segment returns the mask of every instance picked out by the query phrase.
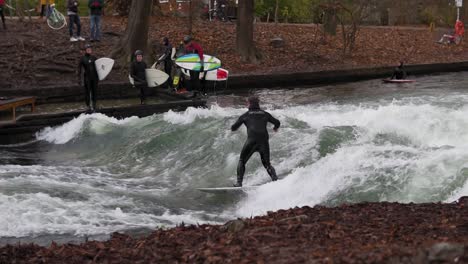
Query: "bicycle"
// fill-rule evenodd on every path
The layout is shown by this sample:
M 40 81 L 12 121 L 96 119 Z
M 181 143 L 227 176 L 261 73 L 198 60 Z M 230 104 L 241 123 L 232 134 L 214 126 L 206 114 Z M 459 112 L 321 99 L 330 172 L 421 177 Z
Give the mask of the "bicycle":
M 47 19 L 47 23 L 49 27 L 55 30 L 57 30 L 61 29 L 67 25 L 66 19 L 64 15 L 58 11 L 55 7 L 55 4 L 48 5 L 46 17 Z

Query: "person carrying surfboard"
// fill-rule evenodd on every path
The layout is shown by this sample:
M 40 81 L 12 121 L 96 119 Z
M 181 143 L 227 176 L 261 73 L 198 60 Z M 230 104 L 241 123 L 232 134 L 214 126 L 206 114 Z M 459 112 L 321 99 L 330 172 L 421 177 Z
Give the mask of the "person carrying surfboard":
M 134 86 L 140 89 L 140 98 L 141 104 L 145 104 L 146 97 L 145 92 L 147 85 L 146 75 L 145 70 L 146 72 L 147 67 L 146 63 L 143 60 L 143 51 L 139 50 L 135 51 L 135 60 L 131 65 L 131 69 L 130 74 L 133 79 L 134 79 Z
M 404 62 L 402 61 L 400 61 L 400 63 L 398 67 L 396 67 L 392 76 L 391 79 L 395 79 L 400 80 L 406 79 L 406 75 L 407 76 L 405 69 L 404 71 Z
M 186 54 L 193 53 L 195 53 L 199 55 L 201 67 L 199 71 L 190 70 L 189 72 L 190 76 L 190 88 L 191 90 L 200 91 L 200 72 L 204 72 L 204 55 L 203 48 L 197 43 L 193 41 L 192 37 L 188 35 L 184 37 L 185 50 Z M 205 80 L 204 77 L 201 83 L 201 88 L 202 88 L 201 92 L 205 93 Z
M 259 104 L 260 102 L 258 97 L 254 96 L 248 98 L 248 106 L 249 110 L 245 113 L 232 125 L 231 130 L 236 131 L 243 123 L 247 128 L 247 133 L 248 137 L 241 152 L 237 170 L 237 182 L 233 187 L 242 187 L 243 178 L 244 176 L 246 163 L 255 152 L 259 152 L 262 163 L 273 181 L 278 180 L 274 167 L 271 165 L 270 160 L 269 135 L 267 129 L 267 124 L 271 122 L 274 126 L 273 130 L 277 132 L 280 126 L 280 121 L 272 116 L 271 114 L 261 109 Z
M 97 59 L 92 53 L 92 46 L 89 44 L 84 45 L 85 53 L 81 58 L 79 62 L 78 72 L 79 84 L 80 86 L 84 86 L 86 104 L 89 110 L 93 111 L 96 109 L 97 91 L 99 79 L 95 63 Z

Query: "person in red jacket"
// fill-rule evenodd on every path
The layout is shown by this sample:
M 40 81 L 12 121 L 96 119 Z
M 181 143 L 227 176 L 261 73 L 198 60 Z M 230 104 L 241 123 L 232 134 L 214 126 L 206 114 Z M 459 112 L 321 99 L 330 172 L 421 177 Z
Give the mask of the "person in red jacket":
M 5 17 L 4 16 L 5 0 L 0 0 L 0 16 L 2 20 L 3 26 L 3 27 L 6 31 Z
M 185 52 L 186 54 L 195 53 L 199 55 L 201 66 L 200 70 L 198 71 L 191 70 L 190 73 L 190 88 L 191 90 L 200 91 L 200 72 L 204 72 L 204 57 L 203 48 L 197 43 L 193 41 L 191 36 L 185 36 L 184 39 L 185 48 Z M 205 95 L 205 78 L 203 78 L 202 83 L 201 81 L 203 95 L 204 93 Z
M 461 20 L 457 20 L 455 26 L 455 30 L 454 34 L 444 34 L 440 40 L 439 39 L 438 43 L 448 43 L 448 44 L 452 43 L 459 44 L 463 38 L 465 29 L 464 28 L 464 24 Z

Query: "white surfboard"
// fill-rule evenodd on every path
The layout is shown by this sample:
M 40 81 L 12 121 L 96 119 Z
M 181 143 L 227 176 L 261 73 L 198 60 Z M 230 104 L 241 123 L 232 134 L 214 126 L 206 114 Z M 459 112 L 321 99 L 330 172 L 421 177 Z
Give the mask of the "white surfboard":
M 187 54 L 176 59 L 175 62 L 179 67 L 189 70 L 197 71 L 201 71 L 201 67 L 199 55 L 197 54 Z M 221 67 L 221 61 L 217 58 L 213 56 L 207 55 L 206 54 L 203 56 L 204 66 L 203 71 L 209 71 L 217 69 Z
M 259 186 L 245 186 L 243 187 L 225 187 L 205 188 L 197 188 L 197 190 L 208 193 L 220 194 L 225 193 L 243 193 L 256 190 Z
M 229 71 L 225 69 L 221 68 L 211 71 L 205 72 L 200 73 L 200 79 L 204 79 L 203 78 L 206 73 L 206 79 L 204 80 L 211 81 L 225 81 L 228 79 L 229 75 Z M 182 72 L 188 77 L 190 77 L 190 73 L 189 70 L 183 69 L 182 68 Z
M 107 58 L 100 58 L 95 61 L 95 64 L 99 80 L 101 81 L 105 79 L 111 71 L 113 67 L 115 61 L 113 59 Z
M 155 69 L 146 69 L 145 74 L 146 72 L 146 78 L 148 85 L 148 87 L 155 87 L 159 86 L 163 84 L 168 80 L 169 76 L 169 75 L 162 71 Z

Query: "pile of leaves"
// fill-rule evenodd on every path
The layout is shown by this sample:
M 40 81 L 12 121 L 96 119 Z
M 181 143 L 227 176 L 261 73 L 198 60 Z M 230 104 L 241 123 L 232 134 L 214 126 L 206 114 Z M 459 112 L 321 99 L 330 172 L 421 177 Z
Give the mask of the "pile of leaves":
M 468 262 L 468 197 L 464 197 L 458 203 L 448 204 L 409 204 L 387 203 L 366 203 L 329 208 L 318 206 L 312 208 L 306 207 L 270 212 L 265 216 L 248 219 L 239 219 L 220 225 L 181 226 L 167 230 L 157 230 L 146 237 L 136 239 L 126 235 L 115 233 L 109 241 L 103 242 L 93 241 L 78 245 L 60 245 L 54 244 L 46 248 L 33 245 L 19 245 L 0 248 L 0 262 L 29 263 L 180 263 L 418 263 L 435 263 Z
M 236 28 L 234 23 L 217 21 L 195 20 L 193 27 L 193 37 L 205 48 L 205 53 L 219 57 L 231 74 L 267 74 L 348 69 L 396 65 L 402 59 L 408 64 L 442 63 L 466 61 L 468 57 L 468 45 L 465 40 L 459 45 L 443 45 L 435 43 L 448 29 L 431 32 L 426 27 L 363 27 L 358 33 L 354 50 L 351 54 L 343 55 L 343 45 L 340 31 L 336 36 L 324 35 L 319 25 L 272 24 L 258 23 L 255 27 L 255 41 L 262 58 L 258 64 L 243 64 L 236 52 Z M 70 43 L 67 29 L 56 31 L 50 30 L 43 20 L 34 20 L 31 24 L 8 20 L 8 31 L 0 31 L 0 89 L 35 88 L 46 86 L 64 86 L 77 84 L 77 65 L 84 42 Z M 167 35 L 174 45 L 178 45 L 188 31 L 188 19 L 172 17 L 154 17 L 151 22 L 150 37 L 155 52 L 154 57 L 161 52 L 161 39 Z M 115 45 L 126 29 L 127 22 L 125 18 L 105 16 L 103 20 L 103 35 L 102 42 L 94 43 L 95 53 L 98 57 L 109 56 Z M 110 75 L 108 81 L 115 82 L 127 82 L 128 65 L 120 65 Z M 89 36 L 89 24 L 87 18 L 82 18 L 82 29 L 84 38 Z M 284 39 L 284 47 L 275 48 L 271 44 L 271 40 L 277 37 Z

